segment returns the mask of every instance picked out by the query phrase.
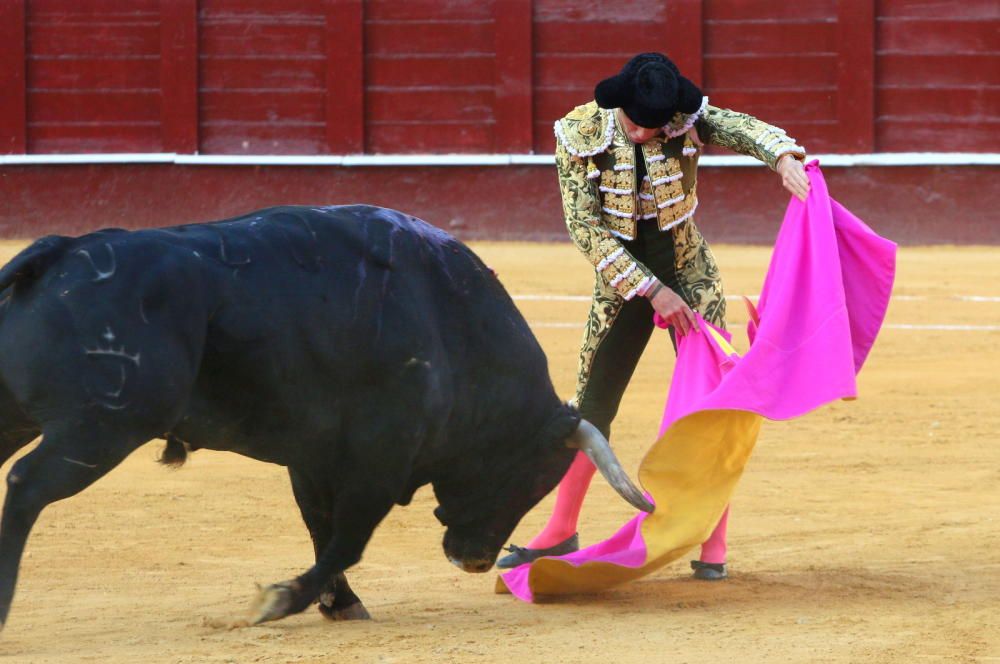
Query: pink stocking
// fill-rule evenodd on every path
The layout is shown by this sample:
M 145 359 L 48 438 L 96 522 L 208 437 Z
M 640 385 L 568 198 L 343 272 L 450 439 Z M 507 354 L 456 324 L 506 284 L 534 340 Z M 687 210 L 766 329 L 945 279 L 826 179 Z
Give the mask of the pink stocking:
M 718 564 L 725 563 L 727 550 L 726 543 L 726 535 L 728 519 L 730 508 L 728 505 L 710 537 L 702 544 L 700 562 Z
M 541 532 L 528 544 L 528 548 L 549 548 L 564 541 L 577 532 L 577 525 L 584 498 L 596 469 L 583 452 L 579 452 L 559 485 L 554 510 L 548 522 Z

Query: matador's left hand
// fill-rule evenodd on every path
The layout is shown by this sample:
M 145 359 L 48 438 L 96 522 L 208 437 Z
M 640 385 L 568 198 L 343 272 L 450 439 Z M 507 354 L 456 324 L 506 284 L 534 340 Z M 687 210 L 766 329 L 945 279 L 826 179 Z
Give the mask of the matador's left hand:
M 792 194 L 804 202 L 808 194 L 810 187 L 810 183 L 801 161 L 790 154 L 786 154 L 781 157 L 776 166 L 776 170 L 782 177 L 783 186 Z

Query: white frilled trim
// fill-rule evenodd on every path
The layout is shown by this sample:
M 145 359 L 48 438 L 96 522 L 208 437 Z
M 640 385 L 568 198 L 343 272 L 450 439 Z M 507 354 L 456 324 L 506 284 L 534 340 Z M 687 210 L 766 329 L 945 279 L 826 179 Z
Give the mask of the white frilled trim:
M 662 209 L 666 207 L 674 205 L 679 202 L 683 201 L 685 197 L 684 194 L 682 194 L 674 198 L 666 200 L 662 202 L 657 205 L 658 209 Z
M 615 261 L 618 257 L 624 253 L 624 247 L 620 247 L 605 258 L 598 264 L 597 269 L 602 272 L 605 269 Z
M 616 287 L 634 271 L 637 269 L 637 265 L 634 261 L 625 270 L 618 274 L 615 278 L 611 280 L 610 284 L 612 287 Z
M 778 144 L 787 140 L 787 138 L 783 136 L 776 136 L 762 146 L 765 151 L 769 151 L 774 148 Z
M 654 281 L 654 277 L 645 277 L 636 287 L 629 295 L 630 297 L 626 299 L 630 299 L 631 296 L 633 296 L 637 294 L 641 296 L 645 296 L 648 292 Z
M 606 213 L 621 218 L 631 219 L 633 214 L 629 213 L 623 212 L 605 207 L 601 209 Z
M 683 156 L 688 157 L 692 156 L 698 152 L 697 148 L 693 147 L 683 147 L 682 152 Z
M 623 297 L 626 300 L 631 300 L 636 294 L 645 295 L 652 281 L 651 277 L 646 277 L 633 289 Z
M 614 171 L 620 171 L 633 170 L 634 166 L 630 164 L 616 164 L 614 167 Z
M 620 195 L 630 195 L 634 192 L 630 189 L 621 189 L 604 186 L 603 185 L 599 187 L 600 192 L 609 193 Z
M 681 172 L 658 179 L 652 182 L 652 186 L 657 186 L 668 183 L 673 182 L 682 178 L 684 174 Z
M 681 217 L 673 221 L 666 226 L 660 230 L 664 231 L 669 230 L 688 220 L 695 212 L 698 206 L 698 201 L 695 202 L 690 211 L 685 214 Z
M 802 155 L 805 155 L 805 151 L 802 147 L 793 143 L 789 145 L 778 150 L 774 153 L 775 161 L 782 156 L 787 153 L 794 153 Z
M 612 118 L 608 117 L 609 111 L 605 109 L 600 109 L 600 112 L 605 122 L 605 134 L 603 143 L 596 148 L 590 151 L 579 151 L 571 146 L 564 133 L 561 120 L 557 120 L 554 124 L 554 132 L 558 140 L 570 154 L 579 157 L 589 157 L 603 152 L 608 148 L 612 141 L 615 124 Z
M 618 238 L 623 240 L 630 241 L 634 240 L 634 238 L 613 229 L 608 229 L 612 235 Z
M 600 177 L 600 171 L 596 169 L 587 173 L 586 177 L 588 180 L 592 180 L 596 179 Z
M 640 219 L 645 220 L 658 218 L 656 217 L 658 216 L 656 212 L 651 212 L 653 213 L 648 213 L 641 216 Z
M 696 122 L 704 112 L 708 104 L 709 98 L 704 96 L 700 107 L 696 112 L 687 115 L 683 125 L 675 130 L 669 125 L 662 127 L 668 138 L 673 138 L 681 135 L 688 131 Z
M 666 157 L 665 155 L 661 154 L 648 158 L 647 161 L 649 163 L 655 163 L 661 161 L 663 161 Z
M 770 127 L 762 132 L 755 140 L 756 144 L 762 145 L 774 137 L 782 137 L 786 136 L 786 131 L 779 127 Z
M 652 194 L 640 193 L 639 195 L 640 199 L 645 200 L 655 200 L 653 195 Z

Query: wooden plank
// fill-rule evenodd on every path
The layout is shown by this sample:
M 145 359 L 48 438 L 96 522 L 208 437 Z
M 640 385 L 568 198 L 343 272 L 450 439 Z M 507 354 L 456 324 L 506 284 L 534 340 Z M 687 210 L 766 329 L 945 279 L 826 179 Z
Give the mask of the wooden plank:
M 154 19 L 159 15 L 159 0 L 129 0 L 125 3 L 121 0 L 31 0 L 31 17 L 57 14 L 62 16 L 81 15 L 119 15 L 148 16 Z
M 944 19 L 956 16 L 967 19 L 978 18 L 988 18 L 995 19 L 1000 17 L 1000 7 L 995 0 L 964 0 L 960 3 L 952 3 L 940 0 L 879 0 L 878 11 L 879 18 L 921 18 Z
M 494 107 L 491 112 L 495 119 L 493 152 L 501 153 L 523 153 L 531 151 L 533 142 L 532 111 L 533 63 L 532 40 L 532 0 L 495 0 L 494 43 L 495 58 L 494 95 Z
M 366 117 L 371 122 L 382 122 L 453 121 L 474 122 L 478 120 L 489 121 L 494 118 L 494 89 L 488 88 L 468 89 L 402 90 L 368 90 L 366 101 Z
M 364 40 L 367 53 L 387 55 L 416 54 L 493 54 L 493 21 L 406 21 L 404 22 L 366 22 L 364 28 Z
M 365 151 L 365 87 L 364 58 L 367 46 L 364 28 L 364 6 L 362 0 L 325 0 L 326 20 L 326 89 L 325 112 L 327 147 L 331 153 L 360 153 Z
M 259 14 L 265 14 L 273 17 L 306 16 L 322 15 L 322 11 L 318 6 L 317 0 L 200 0 L 200 8 L 203 16 L 243 16 Z
M 536 55 L 534 61 L 535 89 L 544 88 L 554 89 L 558 88 L 589 87 L 592 91 L 597 82 L 618 73 L 628 59 L 628 55 L 594 53 L 568 54 L 552 54 Z
M 627 2 L 581 2 L 577 0 L 536 0 L 534 10 L 535 23 L 556 22 L 593 22 L 604 23 L 627 22 L 643 22 L 662 23 L 670 3 L 662 0 L 631 0 Z
M 287 122 L 309 122 L 324 123 L 326 118 L 325 101 L 325 89 L 308 92 L 293 89 L 284 91 L 232 90 L 207 91 L 203 89 L 200 95 L 200 106 L 204 117 L 213 121 L 232 121 L 269 123 L 277 125 Z
M 901 54 L 897 53 L 881 54 L 877 56 L 878 83 L 880 87 L 886 85 L 924 87 L 951 86 L 969 86 L 982 85 L 984 81 L 984 72 L 994 72 L 992 83 L 998 84 L 997 76 L 1000 71 L 1000 53 L 946 54 Z
M 403 3 L 396 0 L 367 0 L 365 4 L 366 22 L 407 20 L 416 21 L 423 21 L 430 17 L 442 19 L 461 21 L 477 20 L 488 21 L 493 19 L 491 3 L 480 0 L 450 0 L 446 3 L 439 0 L 409 0 Z
M 875 0 L 838 0 L 837 43 L 841 46 L 837 61 L 837 111 L 839 152 L 860 153 L 872 152 L 875 148 Z
M 28 49 L 32 56 L 56 55 L 61 56 L 71 55 L 92 56 L 99 55 L 105 58 L 111 56 L 160 55 L 160 24 L 155 21 L 142 21 L 123 23 L 88 23 L 83 25 L 54 18 L 48 21 L 31 20 L 28 25 Z
M 877 41 L 880 52 L 933 53 L 946 54 L 960 52 L 995 52 L 997 48 L 997 35 L 1000 30 L 1000 19 L 978 19 L 962 20 L 947 15 L 939 18 L 927 19 L 879 19 L 877 26 Z
M 786 123 L 790 121 L 811 120 L 836 120 L 836 88 L 832 88 L 813 90 L 729 90 L 712 92 L 711 101 L 716 106 L 734 109 L 757 117 L 772 124 Z
M 159 90 L 125 90 L 119 91 L 83 90 L 28 90 L 28 105 L 31 110 L 30 123 L 41 122 L 86 122 L 90 123 L 141 122 L 160 121 L 161 102 Z
M 204 21 L 200 26 L 201 53 L 206 56 L 225 55 L 250 56 L 254 58 L 272 56 L 294 57 L 324 59 L 325 55 L 326 23 L 322 21 L 317 23 L 286 23 L 276 19 L 268 23 L 212 22 Z
M 673 0 L 667 4 L 666 16 L 663 25 L 663 41 L 669 48 L 668 55 L 677 66 L 682 75 L 701 87 L 704 81 L 703 60 L 703 11 L 702 0 Z
M 0 51 L 0 97 L 3 101 L 0 105 L 0 154 L 16 154 L 25 153 L 27 149 L 26 56 L 25 0 L 0 0 L 0 43 L 3 47 Z
M 774 0 L 741 0 L 737 1 L 720 1 L 706 2 L 704 10 L 705 21 L 758 21 L 770 19 L 785 19 L 812 20 L 829 18 L 836 14 L 838 0 L 811 0 L 807 2 L 774 2 Z
M 761 88 L 825 87 L 836 85 L 836 56 L 832 54 L 802 54 L 792 58 L 786 55 L 754 56 L 725 56 L 705 55 L 703 80 L 710 82 L 705 86 L 710 95 L 712 89 L 716 87 L 733 89 L 742 87 Z
M 96 153 L 121 152 L 159 152 L 161 144 L 160 122 L 156 121 L 131 123 L 99 122 L 72 124 L 61 122 L 53 123 L 43 122 L 39 123 L 33 122 L 29 123 L 31 153 L 77 153 L 92 152 Z
M 208 154 L 297 154 L 312 155 L 325 153 L 327 148 L 325 123 L 317 123 L 302 125 L 283 124 L 275 126 L 250 125 L 241 123 L 211 123 L 201 125 L 200 140 L 202 151 Z
M 133 60 L 88 58 L 72 59 L 54 59 L 32 58 L 27 73 L 28 88 L 120 89 L 156 89 L 160 84 L 159 58 Z
M 914 151 L 916 145 L 920 151 L 967 152 L 1000 152 L 1000 123 L 994 119 L 969 121 L 959 118 L 948 121 L 948 131 L 941 131 L 941 124 L 918 120 L 880 119 L 876 122 L 877 142 L 880 151 L 893 152 L 903 152 Z M 991 215 L 995 220 L 995 209 Z M 991 172 L 995 172 L 995 167 L 991 167 Z
M 575 23 L 568 21 L 554 21 L 541 23 L 536 22 L 534 26 L 534 39 L 536 55 L 556 53 L 565 54 L 577 54 L 581 52 L 581 46 L 586 45 L 586 52 L 617 54 L 621 57 L 622 66 L 634 54 L 646 51 L 662 51 L 665 47 L 662 23 L 649 22 L 585 23 Z
M 879 118 L 922 120 L 937 127 L 950 126 L 953 120 L 972 121 L 987 121 L 997 116 L 996 112 L 1000 105 L 1000 86 L 977 86 L 957 88 L 939 87 L 929 88 L 880 86 L 877 92 L 877 105 Z M 953 133 L 949 128 L 946 133 Z
M 807 21 L 794 21 L 772 20 L 758 23 L 736 22 L 713 22 L 705 25 L 705 52 L 713 54 L 758 54 L 835 52 L 836 21 L 819 19 Z
M 593 100 L 593 83 L 591 85 L 574 90 L 540 90 L 536 88 L 533 101 L 535 121 L 548 125 L 548 132 L 551 133 L 555 121 L 563 116 L 575 107 Z
M 374 153 L 490 153 L 493 146 L 493 131 L 492 122 L 481 121 L 473 123 L 432 123 L 424 122 L 413 124 L 390 123 L 386 124 L 370 124 L 367 140 L 368 148 Z
M 163 148 L 165 152 L 194 153 L 198 152 L 198 49 L 197 0 L 161 0 L 160 46 L 161 50 L 160 70 L 161 78 L 161 115 Z
M 326 83 L 326 59 L 311 60 L 276 58 L 230 58 L 212 57 L 209 65 L 201 68 L 199 86 L 204 91 L 247 90 L 275 90 L 324 91 Z
M 423 57 L 393 57 L 382 55 L 368 55 L 365 59 L 365 71 L 368 87 L 406 87 L 436 85 L 460 87 L 488 85 L 494 75 L 494 58 L 490 55 L 464 56 L 460 54 L 453 55 L 434 55 Z

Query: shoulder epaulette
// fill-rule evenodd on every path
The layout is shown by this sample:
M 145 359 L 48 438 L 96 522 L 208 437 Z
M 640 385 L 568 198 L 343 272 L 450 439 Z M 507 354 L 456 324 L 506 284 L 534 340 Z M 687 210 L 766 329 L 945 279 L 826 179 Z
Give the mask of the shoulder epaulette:
M 598 107 L 596 100 L 575 108 L 563 118 L 555 122 L 554 129 L 557 139 L 570 154 L 579 157 L 589 157 L 605 151 L 611 143 L 615 124 L 613 118 L 612 111 Z

